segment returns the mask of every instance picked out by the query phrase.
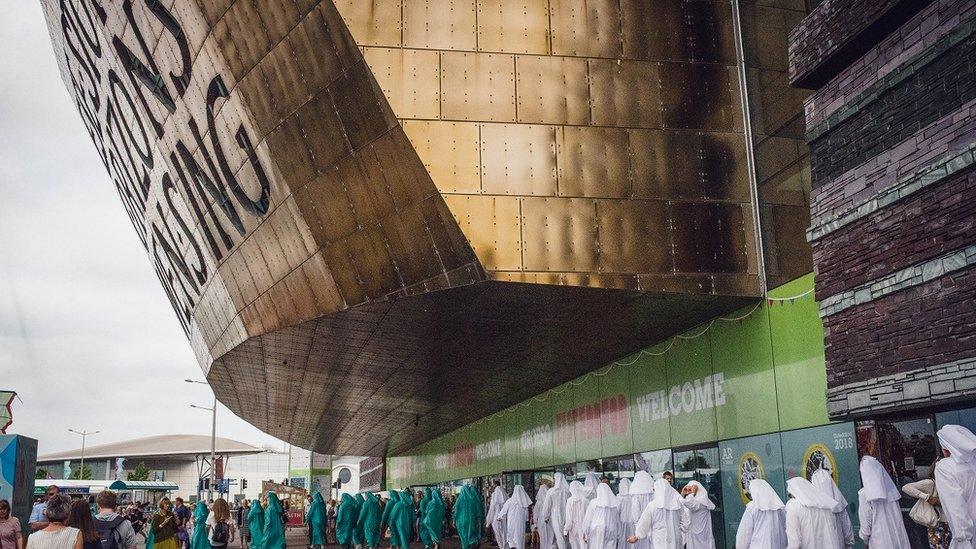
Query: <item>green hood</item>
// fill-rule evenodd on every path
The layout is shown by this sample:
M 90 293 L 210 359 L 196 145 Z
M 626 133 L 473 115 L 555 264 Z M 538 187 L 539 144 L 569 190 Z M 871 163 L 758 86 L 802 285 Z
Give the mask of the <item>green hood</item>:
M 326 541 L 327 515 L 324 499 L 318 491 L 312 496 L 312 501 L 306 513 L 306 522 L 309 526 L 310 542 L 313 545 L 324 545 Z
M 337 518 L 336 535 L 339 545 L 354 544 L 357 538 L 356 529 L 356 525 L 358 518 L 358 509 L 355 499 L 348 494 L 342 494 L 337 513 Z
M 379 543 L 380 531 L 379 532 L 381 516 L 379 502 L 375 495 L 371 493 L 367 493 L 363 502 L 360 506 L 359 515 L 357 526 L 362 532 L 363 536 L 363 540 L 368 547 L 377 547 Z
M 264 510 L 259 500 L 254 498 L 251 503 L 250 510 L 247 516 L 248 523 L 251 539 L 251 543 L 253 547 L 258 548 L 262 547 L 263 542 L 264 518 Z
M 431 544 L 439 544 L 444 527 L 446 508 L 439 490 L 432 490 L 426 497 L 428 501 L 425 510 L 422 520 L 424 529 L 427 531 L 427 538 Z
M 471 485 L 465 485 L 462 490 L 454 505 L 453 512 L 455 525 L 460 539 L 462 549 L 468 548 L 479 544 L 482 532 L 482 526 L 485 519 L 483 504 L 476 490 Z
M 261 549 L 286 549 L 285 541 L 284 524 L 282 520 L 283 510 L 282 506 L 278 497 L 274 492 L 269 492 L 267 498 L 268 503 L 264 515 L 264 524 L 263 537 L 264 545 Z

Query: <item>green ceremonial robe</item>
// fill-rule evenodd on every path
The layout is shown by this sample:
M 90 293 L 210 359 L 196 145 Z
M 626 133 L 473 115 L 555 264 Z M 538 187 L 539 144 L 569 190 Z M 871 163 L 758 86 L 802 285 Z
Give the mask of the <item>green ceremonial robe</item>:
M 284 524 L 282 520 L 283 509 L 279 499 L 274 492 L 269 492 L 267 498 L 268 503 L 264 515 L 263 542 L 263 549 L 286 549 L 286 545 L 284 529 Z
M 400 495 L 400 501 L 393 510 L 391 516 L 391 545 L 398 547 L 401 549 L 407 549 L 412 538 L 413 529 L 413 525 L 416 515 L 413 504 L 413 498 L 409 491 L 404 490 Z
M 356 522 L 358 518 L 357 513 L 358 510 L 355 504 L 355 500 L 348 494 L 343 494 L 340 503 L 338 507 L 336 525 L 336 534 L 337 542 L 341 545 L 353 545 L 355 540 Z
M 355 525 L 354 528 L 354 545 L 363 545 L 363 531 L 358 520 L 362 506 L 365 500 L 360 492 L 353 497 L 355 505 L 355 513 L 353 519 Z
M 210 549 L 207 533 L 206 522 L 209 515 L 209 510 L 207 505 L 201 501 L 196 503 L 193 515 L 194 529 L 190 544 L 190 549 Z
M 250 546 L 253 549 L 263 549 L 264 538 L 263 534 L 264 526 L 264 510 L 259 499 L 252 500 L 250 509 L 247 518 L 249 530 L 249 534 L 251 539 Z
M 367 493 L 364 501 L 361 505 L 357 525 L 358 529 L 362 531 L 364 544 L 373 549 L 379 545 L 380 533 L 380 514 L 379 503 L 375 495 L 371 493 Z
M 424 526 L 424 518 L 426 514 L 426 507 L 431 501 L 431 488 L 425 488 L 418 507 L 418 533 L 422 544 L 426 547 L 433 545 L 427 530 Z
M 462 549 L 467 549 L 476 545 L 480 542 L 482 535 L 482 528 L 485 518 L 484 508 L 479 495 L 471 485 L 465 485 L 455 503 L 453 510 L 453 516 Z
M 428 539 L 431 545 L 440 544 L 443 531 L 446 509 L 439 490 L 432 490 L 427 504 L 424 511 L 424 515 L 421 524 L 423 530 L 426 530 Z
M 306 515 L 306 521 L 309 527 L 311 537 L 310 542 L 313 545 L 324 545 L 326 542 L 326 534 L 327 520 L 325 504 L 324 500 L 320 493 L 316 492 L 313 496 L 311 504 Z
M 399 501 L 399 493 L 395 491 L 389 491 L 389 497 L 384 506 L 380 521 L 381 527 L 386 529 L 390 528 L 391 523 L 390 521 L 392 512 Z

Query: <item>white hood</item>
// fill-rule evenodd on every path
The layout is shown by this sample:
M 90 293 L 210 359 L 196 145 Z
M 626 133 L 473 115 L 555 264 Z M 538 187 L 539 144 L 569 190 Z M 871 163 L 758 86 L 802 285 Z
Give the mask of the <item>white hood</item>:
M 516 501 L 511 505 L 518 505 L 522 507 L 527 508 L 532 505 L 532 500 L 527 494 L 524 489 L 522 485 L 515 485 L 512 495 L 510 499 Z
M 629 495 L 630 485 L 631 487 L 631 482 L 629 478 L 624 478 L 619 481 L 618 488 L 618 496 L 624 496 Z
M 601 483 L 597 486 L 596 497 L 591 504 L 593 507 L 617 508 L 619 505 L 619 500 L 618 496 L 614 495 L 609 485 Z
M 564 474 L 560 472 L 556 472 L 554 476 L 554 483 L 553 490 L 569 490 L 569 485 Z
M 967 463 L 976 459 L 976 436 L 967 428 L 957 425 L 946 425 L 940 429 L 937 433 L 941 446 L 949 452 L 952 459 L 961 463 Z
M 824 509 L 832 511 L 837 504 L 835 500 L 818 489 L 809 481 L 802 477 L 794 477 L 787 480 L 787 491 L 791 495 L 805 507 Z
M 697 493 L 692 497 L 700 504 L 709 510 L 714 510 L 715 506 L 708 496 L 706 488 L 698 481 L 693 480 L 688 483 L 688 485 L 693 485 L 697 487 Z
M 899 501 L 901 494 L 888 473 L 876 458 L 869 456 L 864 456 L 861 461 L 860 466 L 860 470 L 865 498 L 869 501 L 882 500 L 893 501 Z
M 783 509 L 785 505 L 779 496 L 768 482 L 763 479 L 752 479 L 749 484 L 749 491 L 752 501 L 759 510 L 767 511 Z
M 584 488 L 585 488 L 587 497 L 593 498 L 596 494 L 597 487 L 600 483 L 599 479 L 595 473 L 591 471 L 587 473 L 584 483 Z
M 668 481 L 662 478 L 655 481 L 654 486 L 654 498 L 649 505 L 654 508 L 670 510 L 682 509 L 681 497 L 679 493 L 674 489 Z
M 653 494 L 654 490 L 654 480 L 648 472 L 644 471 L 638 471 L 635 476 L 633 483 L 630 485 L 629 494 L 632 495 Z
M 815 471 L 812 477 L 811 482 L 816 488 L 836 502 L 832 511 L 836 513 L 843 511 L 847 507 L 848 503 L 846 499 L 837 486 L 829 472 L 822 469 Z

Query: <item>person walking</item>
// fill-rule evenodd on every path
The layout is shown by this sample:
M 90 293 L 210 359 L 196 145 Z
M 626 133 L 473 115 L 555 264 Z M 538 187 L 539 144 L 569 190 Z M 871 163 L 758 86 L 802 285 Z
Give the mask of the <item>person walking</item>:
M 952 536 L 950 547 L 954 549 L 972 549 L 976 543 L 976 436 L 970 430 L 958 425 L 946 425 L 937 432 L 944 458 L 937 463 L 935 469 L 935 483 L 941 505 Z
M 69 510 L 69 515 L 65 522 L 66 526 L 72 527 L 78 529 L 81 535 L 83 543 L 83 549 L 102 549 L 101 539 L 95 529 L 94 526 L 90 504 L 84 500 L 80 499 L 74 501 Z
M 385 533 L 389 531 L 388 535 L 392 541 L 391 515 L 397 504 L 399 501 L 399 493 L 393 489 L 388 492 L 388 497 L 383 507 L 380 523 L 381 532 L 380 533 L 381 539 Z
M 191 514 L 189 508 L 184 504 L 184 500 L 180 497 L 175 498 L 174 514 L 177 519 L 177 525 L 178 529 L 177 536 L 180 547 L 183 548 L 189 545 L 189 539 L 187 533 L 187 527 L 191 520 Z
M 262 532 L 262 549 L 286 549 L 286 544 L 283 518 L 284 512 L 282 505 L 276 493 L 272 492 L 268 492 L 267 497 L 267 506 L 264 512 L 264 526 Z
M 235 539 L 236 531 L 235 522 L 232 520 L 229 506 L 226 500 L 222 498 L 218 498 L 212 506 L 206 522 L 207 538 L 211 549 L 226 549 Z
M 324 499 L 319 492 L 314 492 L 306 514 L 305 520 L 308 527 L 309 537 L 309 544 L 313 547 L 321 547 L 325 545 L 326 541 L 325 539 L 327 523 L 327 519 Z
M 563 473 L 555 472 L 553 487 L 547 490 L 544 499 L 538 497 L 536 504 L 542 499 L 542 513 L 543 519 L 549 526 L 553 533 L 555 549 L 569 549 L 569 541 L 564 532 L 566 503 L 570 496 L 569 485 Z
M 9 501 L 5 499 L 0 499 L 0 548 L 5 549 L 25 549 L 25 542 L 24 537 L 21 531 L 21 525 L 19 519 L 11 515 L 11 509 Z
M 68 497 L 56 492 L 48 497 L 43 511 L 44 515 L 40 522 L 46 523 L 45 527 L 34 532 L 29 536 L 26 545 L 27 549 L 83 549 L 84 542 L 81 532 L 76 528 L 65 525 L 71 505 L 71 501 Z
M 421 527 L 427 531 L 427 538 L 431 546 L 435 549 L 439 549 L 443 533 L 444 527 L 446 508 L 439 490 L 435 489 L 429 493 L 429 500 L 425 507 Z
M 237 511 L 237 517 L 238 529 L 240 533 L 241 545 L 241 549 L 249 549 L 250 541 L 250 526 L 248 516 L 250 508 L 250 501 L 247 499 L 243 499 Z
M 413 503 L 413 497 L 408 490 L 404 490 L 398 494 L 399 500 L 392 512 L 390 518 L 391 523 L 390 528 L 390 532 L 391 546 L 395 546 L 401 549 L 408 549 L 409 544 L 413 537 L 413 525 L 416 515 Z
M 355 501 L 351 495 L 347 494 L 342 494 L 337 513 L 337 529 L 336 534 L 338 544 L 344 549 L 349 549 L 353 547 L 355 543 L 355 531 L 357 518 Z
M 583 520 L 582 529 L 584 541 L 588 549 L 616 549 L 619 540 L 621 527 L 620 518 L 620 501 L 618 496 L 614 495 L 609 485 L 601 482 L 596 489 L 596 496 L 589 504 Z
M 486 526 L 490 527 L 493 531 L 496 543 L 499 548 L 504 549 L 508 547 L 506 541 L 506 526 L 504 522 L 504 515 L 501 515 L 501 510 L 508 498 L 508 495 L 498 480 L 493 481 L 494 486 L 487 511 L 486 522 Z
M 158 509 L 151 519 L 150 526 L 154 539 L 154 547 L 157 549 L 179 549 L 176 537 L 177 529 L 177 520 L 172 511 L 172 506 L 171 501 L 165 497 L 160 500 Z
M 746 505 L 744 513 L 737 529 L 735 545 L 736 549 L 784 549 L 788 543 L 785 525 L 785 505 L 770 484 L 765 479 L 753 479 L 749 482 L 748 491 L 751 501 Z
M 459 538 L 461 549 L 470 549 L 479 545 L 482 537 L 482 527 L 485 513 L 481 498 L 472 485 L 465 485 L 455 502 L 452 510 L 454 523 Z
M 512 495 L 505 501 L 496 518 L 496 523 L 503 523 L 505 528 L 505 537 L 508 548 L 519 549 L 525 549 L 525 526 L 528 519 L 528 510 L 532 503 L 524 488 L 520 485 L 515 485 Z
M 555 540 L 552 526 L 546 518 L 545 502 L 548 496 L 549 486 L 545 483 L 541 483 L 536 493 L 535 505 L 533 507 L 532 511 L 534 527 L 537 535 L 540 549 L 552 549 Z
M 264 538 L 263 534 L 264 528 L 264 510 L 259 499 L 255 498 L 251 503 L 247 518 L 249 540 L 249 545 L 254 549 L 264 549 Z
M 832 511 L 837 503 L 832 497 L 825 494 L 815 487 L 805 477 L 792 477 L 787 482 L 787 490 L 791 497 L 785 506 L 788 549 L 844 549 L 842 538 Z
M 570 549 L 585 549 L 582 528 L 586 510 L 589 501 L 583 484 L 574 480 L 569 486 L 570 496 L 567 500 L 565 511 L 565 521 L 563 533 L 569 539 Z
M 683 508 L 682 527 L 686 549 L 715 549 L 715 542 L 712 528 L 711 511 L 715 509 L 715 505 L 710 499 L 704 486 L 696 480 L 691 480 L 681 491 Z
M 60 494 L 60 490 L 58 486 L 54 485 L 49 485 L 45 492 L 45 499 L 33 506 L 29 519 L 29 527 L 32 532 L 47 528 L 48 522 L 44 513 L 48 503 L 53 497 Z
M 626 539 L 632 536 L 637 517 L 631 517 L 632 498 L 630 494 L 631 479 L 627 478 L 623 478 L 618 482 L 617 496 L 619 500 L 619 506 L 620 528 L 618 543 L 618 547 L 622 549 L 627 546 Z
M 363 543 L 370 549 L 374 549 L 379 546 L 380 538 L 380 520 L 381 516 L 379 502 L 375 494 L 367 492 L 365 496 L 364 501 L 360 508 L 357 527 L 363 532 Z
M 871 456 L 864 456 L 859 464 L 863 487 L 858 492 L 859 507 L 858 514 L 860 522 L 859 535 L 868 547 L 883 547 L 887 549 L 909 549 L 910 545 L 899 505 L 900 493 L 888 473 L 877 459 Z
M 902 486 L 902 492 L 906 495 L 919 501 L 916 505 L 929 505 L 934 513 L 935 522 L 922 524 L 915 516 L 910 516 L 914 521 L 927 529 L 927 536 L 930 549 L 950 549 L 952 536 L 939 499 L 935 481 L 935 473 L 939 459 L 937 458 L 930 468 L 929 478 L 924 478 L 918 481 L 907 483 Z
M 207 530 L 206 526 L 209 515 L 209 510 L 206 504 L 202 501 L 198 501 L 195 505 L 193 512 L 193 531 L 190 543 L 190 549 L 209 549 L 209 544 L 207 536 Z
M 636 528 L 636 523 L 647 506 L 653 499 L 654 488 L 653 490 L 654 480 L 648 472 L 642 470 L 636 473 L 633 481 L 630 485 L 628 491 L 630 501 L 629 505 L 630 509 L 627 518 L 629 522 L 628 531 L 628 538 L 633 535 Z M 639 539 L 635 545 L 634 549 L 651 549 L 651 541 L 647 538 L 643 539 Z
M 643 510 L 635 526 L 635 534 L 627 539 L 629 543 L 634 544 L 641 539 L 651 538 L 651 547 L 658 549 L 681 549 L 683 542 L 681 534 L 681 525 L 683 506 L 680 495 L 665 478 L 661 478 L 654 482 L 654 498 Z
M 855 540 L 851 521 L 847 511 L 848 502 L 839 489 L 833 479 L 831 473 L 823 469 L 819 469 L 811 476 L 811 482 L 816 488 L 829 497 L 836 503 L 831 510 L 833 514 L 839 536 L 840 546 L 850 548 L 854 546 Z

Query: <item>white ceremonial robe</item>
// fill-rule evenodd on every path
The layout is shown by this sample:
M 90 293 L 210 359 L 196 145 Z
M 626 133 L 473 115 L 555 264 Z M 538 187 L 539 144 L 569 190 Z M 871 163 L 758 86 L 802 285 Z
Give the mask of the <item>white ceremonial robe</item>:
M 631 533 L 636 533 L 636 524 L 644 510 L 653 499 L 653 493 L 644 493 L 642 494 L 631 494 L 629 503 L 630 507 Z M 637 543 L 630 546 L 634 549 L 653 549 L 650 538 L 639 538 Z
M 828 509 L 804 506 L 797 499 L 793 498 L 788 501 L 785 506 L 788 549 L 843 549 L 833 512 Z
M 863 487 L 858 493 L 859 504 L 858 513 L 860 523 L 859 536 L 869 547 L 876 547 L 888 549 L 910 549 L 907 533 L 904 524 L 899 502 L 883 499 L 869 500 L 865 497 Z
M 951 456 L 937 462 L 935 473 L 936 488 L 942 509 L 952 534 L 951 549 L 973 549 L 976 545 L 976 461 L 960 462 Z
M 543 484 L 538 491 L 536 497 L 536 503 L 532 509 L 534 524 L 534 528 L 538 536 L 540 549 L 552 549 L 554 541 L 553 529 L 551 525 L 545 518 L 545 501 L 547 497 L 549 489 Z
M 555 545 L 556 549 L 568 549 L 569 543 L 568 536 L 564 533 L 564 529 L 566 522 L 566 503 L 570 496 L 568 487 L 562 487 L 557 486 L 548 490 L 543 505 L 543 514 L 544 520 L 548 520 L 553 532 Z
M 615 507 L 597 507 L 595 499 L 590 503 L 583 521 L 583 531 L 587 549 L 616 549 L 619 538 L 620 528 L 619 509 Z
M 492 527 L 498 547 L 504 549 L 507 547 L 506 538 L 506 530 L 505 517 L 501 515 L 501 511 L 507 499 L 507 495 L 501 487 L 496 487 L 491 497 L 486 515 L 486 525 Z
M 785 514 L 783 509 L 775 509 L 765 510 L 759 509 L 753 501 L 746 505 L 744 514 L 737 529 L 735 549 L 784 549 L 788 544 L 785 524 Z
M 617 496 L 620 500 L 619 509 L 620 526 L 617 546 L 620 549 L 628 549 L 627 538 L 634 535 L 635 524 L 638 517 L 632 515 L 632 497 L 628 494 Z
M 668 509 L 658 508 L 648 505 L 641 514 L 635 526 L 635 535 L 640 539 L 651 539 L 650 548 L 655 549 L 681 549 L 683 544 L 681 532 L 681 525 L 683 509 Z
M 571 496 L 567 501 L 565 514 L 566 520 L 564 527 L 564 532 L 568 537 L 571 549 L 584 549 L 585 545 L 583 538 L 583 521 L 585 517 L 586 508 L 590 500 L 582 493 L 578 496 Z
M 681 499 L 685 508 L 683 514 L 682 529 L 684 533 L 685 545 L 687 549 L 715 549 L 715 542 L 712 529 L 711 511 L 714 505 L 708 506 L 693 495 L 690 494 Z

